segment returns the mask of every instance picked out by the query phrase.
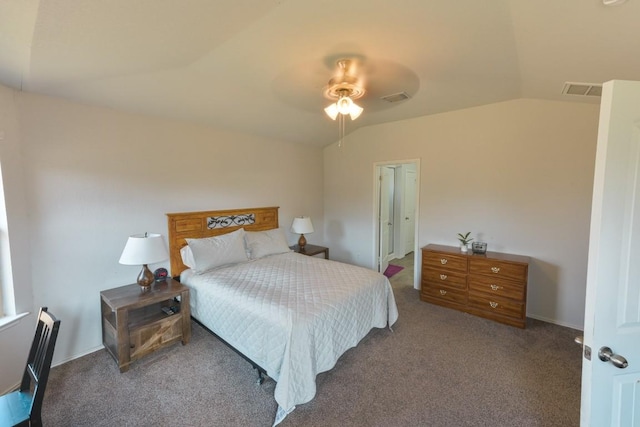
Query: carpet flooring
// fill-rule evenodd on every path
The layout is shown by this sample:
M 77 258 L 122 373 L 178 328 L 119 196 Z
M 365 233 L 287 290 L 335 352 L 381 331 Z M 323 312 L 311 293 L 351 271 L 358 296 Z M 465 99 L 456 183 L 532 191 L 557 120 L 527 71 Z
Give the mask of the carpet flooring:
M 347 351 L 332 370 L 317 375 L 317 395 L 311 402 L 300 405 L 281 423 L 281 427 L 304 426 L 441 426 L 554 427 L 579 425 L 581 348 L 572 342 L 578 331 L 531 319 L 524 330 L 511 327 L 420 301 L 419 292 L 412 287 L 412 260 L 393 260 L 406 268 L 391 278 L 400 316 L 392 330 L 374 329 L 356 347 Z M 249 364 L 193 322 L 192 341 L 185 346 L 177 344 L 156 352 L 133 364 L 129 371 L 121 374 L 105 350 L 100 350 L 52 369 L 43 408 L 43 424 L 52 426 L 271 426 L 276 409 L 273 393 L 275 384 L 270 378 L 258 386 L 255 372 Z

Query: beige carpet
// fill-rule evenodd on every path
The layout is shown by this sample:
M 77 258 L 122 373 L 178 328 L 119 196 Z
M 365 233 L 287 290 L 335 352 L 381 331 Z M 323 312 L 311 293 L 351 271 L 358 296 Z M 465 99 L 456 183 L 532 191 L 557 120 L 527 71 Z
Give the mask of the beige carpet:
M 316 399 L 299 407 L 285 419 L 281 426 L 545 426 L 579 426 L 581 350 L 573 341 L 577 331 L 530 319 L 525 331 L 422 302 L 412 286 L 412 266 L 404 264 L 405 269 L 391 279 L 401 315 L 393 330 L 373 330 L 360 344 L 343 355 L 331 371 L 318 375 Z M 49 426 L 270 426 L 276 410 L 273 394 L 275 383 L 269 379 L 262 385 L 257 385 L 255 372 L 248 363 L 193 322 L 193 340 L 187 347 L 178 344 L 153 354 L 133 365 L 129 372 L 120 374 L 114 362 L 104 349 L 54 368 L 51 375 L 43 410 L 43 422 Z M 393 263 L 413 263 L 406 257 Z

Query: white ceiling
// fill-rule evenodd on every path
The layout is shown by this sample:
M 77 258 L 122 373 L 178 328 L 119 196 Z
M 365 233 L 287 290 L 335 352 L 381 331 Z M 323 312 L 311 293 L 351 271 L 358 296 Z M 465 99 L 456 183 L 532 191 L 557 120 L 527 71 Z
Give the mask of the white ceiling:
M 330 103 L 322 94 L 339 58 L 360 58 L 367 78 L 366 95 L 357 102 L 366 109 L 358 120 L 347 122 L 347 133 L 359 127 L 523 97 L 584 102 L 599 101 L 560 94 L 565 81 L 601 83 L 613 79 L 640 80 L 640 0 L 630 0 L 618 6 L 605 7 L 600 0 L 268 0 L 0 0 L 0 82 L 15 88 L 130 111 L 183 119 L 287 141 L 324 146 L 338 140 L 338 125 L 323 114 L 322 109 Z M 410 99 L 391 105 L 378 97 L 403 91 L 412 95 Z

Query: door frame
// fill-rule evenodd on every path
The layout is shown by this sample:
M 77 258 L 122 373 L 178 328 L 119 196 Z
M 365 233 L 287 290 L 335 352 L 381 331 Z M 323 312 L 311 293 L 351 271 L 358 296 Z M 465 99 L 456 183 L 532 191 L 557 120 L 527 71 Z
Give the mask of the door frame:
M 416 173 L 415 198 L 414 221 L 414 289 L 420 289 L 420 281 L 421 267 L 419 247 L 419 212 L 420 178 L 421 174 L 420 165 L 420 159 L 406 159 L 402 160 L 373 162 L 373 187 L 372 226 L 374 238 L 373 257 L 372 256 L 374 269 L 379 269 L 379 256 L 380 246 L 379 223 L 380 187 L 380 183 L 379 176 L 381 168 L 387 166 L 395 166 L 412 164 L 415 165 Z

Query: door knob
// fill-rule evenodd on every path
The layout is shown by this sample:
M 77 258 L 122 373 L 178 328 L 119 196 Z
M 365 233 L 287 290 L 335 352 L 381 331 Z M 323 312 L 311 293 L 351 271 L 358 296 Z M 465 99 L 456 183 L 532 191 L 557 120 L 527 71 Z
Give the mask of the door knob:
M 600 360 L 605 362 L 609 361 L 616 367 L 622 369 L 627 368 L 628 364 L 627 360 L 622 356 L 613 353 L 610 347 L 602 346 L 599 351 L 598 354 Z

